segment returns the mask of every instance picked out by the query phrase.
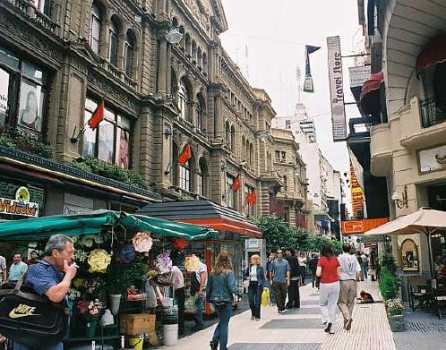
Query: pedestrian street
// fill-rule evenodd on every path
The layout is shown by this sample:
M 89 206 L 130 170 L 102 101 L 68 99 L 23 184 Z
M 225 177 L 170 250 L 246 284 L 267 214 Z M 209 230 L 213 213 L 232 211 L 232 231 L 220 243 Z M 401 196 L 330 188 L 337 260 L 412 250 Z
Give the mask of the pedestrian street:
M 252 321 L 249 310 L 231 318 L 229 325 L 229 334 L 228 349 L 233 350 L 331 350 L 335 349 L 344 350 L 356 349 L 367 350 L 394 350 L 395 346 L 392 333 L 388 323 L 383 303 L 355 305 L 352 328 L 350 331 L 344 331 L 342 315 L 338 312 L 334 336 L 324 333 L 320 315 L 319 300 L 319 293 L 309 284 L 300 288 L 301 300 L 301 309 L 286 310 L 283 314 L 278 314 L 276 307 L 270 306 L 262 309 L 262 317 L 260 321 Z M 176 346 L 162 347 L 162 349 L 171 350 L 204 350 L 209 349 L 209 342 L 216 326 L 215 325 L 179 340 Z M 377 282 L 366 281 L 358 284 L 358 291 L 363 289 L 371 293 L 376 300 L 380 300 Z

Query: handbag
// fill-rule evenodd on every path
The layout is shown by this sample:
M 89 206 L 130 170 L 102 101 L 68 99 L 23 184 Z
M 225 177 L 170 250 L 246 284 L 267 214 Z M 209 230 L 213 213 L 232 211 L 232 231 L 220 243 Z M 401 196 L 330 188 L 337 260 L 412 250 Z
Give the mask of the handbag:
M 197 311 L 197 305 L 196 305 L 198 297 L 199 296 L 195 295 L 193 296 L 189 296 L 189 297 L 185 299 L 184 308 L 185 312 L 194 313 L 198 312 Z
M 18 281 L 14 289 L 6 290 L 0 290 L 0 329 L 0 333 L 10 339 L 28 347 L 35 347 L 37 343 L 41 347 L 46 347 L 53 346 L 62 341 L 66 333 L 68 326 L 68 321 L 69 309 L 65 307 L 63 303 L 57 304 L 50 302 L 48 298 L 40 296 L 34 293 L 22 292 L 20 289 L 26 274 L 22 279 Z

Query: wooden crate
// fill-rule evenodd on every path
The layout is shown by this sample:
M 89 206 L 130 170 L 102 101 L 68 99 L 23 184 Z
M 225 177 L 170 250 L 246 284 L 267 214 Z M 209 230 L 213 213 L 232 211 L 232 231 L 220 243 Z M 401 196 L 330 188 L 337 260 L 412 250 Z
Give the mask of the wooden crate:
M 152 314 L 122 314 L 120 322 L 120 332 L 124 334 L 131 335 L 140 335 L 146 333 L 150 333 L 154 332 L 155 328 L 156 315 Z

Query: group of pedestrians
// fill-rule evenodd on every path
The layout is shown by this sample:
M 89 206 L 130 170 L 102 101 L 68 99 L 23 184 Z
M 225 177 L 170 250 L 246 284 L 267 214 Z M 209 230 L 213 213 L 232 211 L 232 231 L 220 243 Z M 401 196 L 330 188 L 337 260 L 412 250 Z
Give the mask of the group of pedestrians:
M 343 253 L 336 257 L 330 246 L 323 246 L 321 250 L 321 256 L 318 263 L 316 274 L 320 279 L 320 301 L 321 311 L 325 333 L 334 334 L 334 327 L 336 319 L 336 307 L 340 308 L 344 321 L 344 329 L 350 330 L 352 325 L 353 319 L 352 317 L 355 300 L 357 296 L 357 283 L 361 278 L 361 266 L 359 260 L 351 253 L 352 249 L 349 243 L 344 243 L 342 249 Z

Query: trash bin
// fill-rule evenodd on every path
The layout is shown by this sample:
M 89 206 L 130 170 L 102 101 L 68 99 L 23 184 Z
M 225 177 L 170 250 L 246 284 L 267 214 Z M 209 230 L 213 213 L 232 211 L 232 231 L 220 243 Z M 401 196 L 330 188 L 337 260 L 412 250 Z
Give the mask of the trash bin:
M 169 346 L 176 345 L 178 340 L 178 324 L 167 324 L 163 325 L 163 341 L 164 345 Z

